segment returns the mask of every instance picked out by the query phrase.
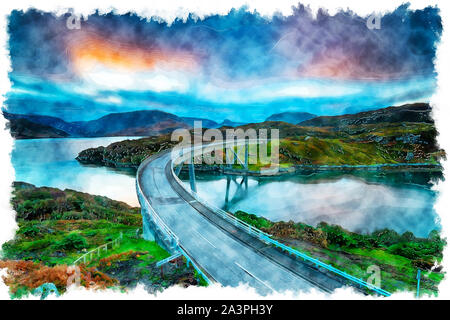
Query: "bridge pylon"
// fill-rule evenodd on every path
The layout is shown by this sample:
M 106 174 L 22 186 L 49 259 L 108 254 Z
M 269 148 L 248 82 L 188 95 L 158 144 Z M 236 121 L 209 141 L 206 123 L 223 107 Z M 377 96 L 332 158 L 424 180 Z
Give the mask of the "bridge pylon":
M 189 165 L 189 175 L 190 187 L 193 192 L 197 192 L 196 186 L 195 173 L 194 158 L 195 157 L 191 156 L 191 162 L 190 160 L 188 167 Z

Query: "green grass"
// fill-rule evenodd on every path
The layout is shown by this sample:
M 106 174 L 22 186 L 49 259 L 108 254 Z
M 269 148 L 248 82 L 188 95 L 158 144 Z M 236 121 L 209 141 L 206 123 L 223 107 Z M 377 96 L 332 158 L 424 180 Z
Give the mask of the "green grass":
M 142 252 L 148 252 L 147 254 L 143 254 L 137 259 L 142 261 L 141 266 L 145 266 L 157 261 L 164 259 L 170 256 L 168 252 L 153 241 L 149 241 L 139 238 L 130 237 L 125 234 L 119 246 L 112 249 L 109 248 L 107 252 L 101 251 L 100 257 L 96 257 L 88 264 L 95 265 L 99 260 L 113 255 L 131 251 Z
M 392 293 L 402 291 L 415 292 L 417 283 L 416 277 L 417 273 L 417 269 L 410 260 L 400 256 L 387 253 L 379 249 L 372 250 L 360 249 L 351 249 L 333 250 L 322 248 L 315 250 L 303 247 L 295 247 L 295 249 L 308 253 L 310 256 L 317 257 L 323 262 L 331 265 L 349 274 L 365 281 L 367 281 L 371 273 L 368 273 L 368 268 L 374 265 L 379 267 L 381 272 L 381 279 L 380 285 L 382 289 Z M 428 294 L 437 295 L 437 286 L 444 277 L 443 273 L 429 272 L 429 276 L 422 279 L 421 293 Z
M 403 125 L 398 123 L 392 124 L 384 123 L 374 125 L 350 126 L 348 131 L 354 130 L 357 134 L 349 134 L 342 131 L 337 131 L 332 134 L 325 134 L 321 131 L 313 130 L 309 134 L 297 135 L 289 135 L 280 139 L 279 149 L 280 153 L 279 168 L 287 168 L 297 165 L 370 165 L 407 163 L 420 163 L 437 164 L 444 155 L 443 151 L 438 149 L 435 142 L 436 131 L 432 124 L 422 123 L 410 123 Z M 249 171 L 260 171 L 269 165 L 262 164 L 258 158 L 257 163 L 249 163 Z M 420 137 L 416 143 L 407 143 L 402 140 L 406 135 L 412 135 Z M 238 170 L 243 167 L 238 163 L 234 163 L 233 168 Z M 415 157 L 407 160 L 407 153 L 412 153 Z M 244 159 L 243 148 L 240 148 L 240 158 Z M 271 147 L 269 142 L 267 148 L 269 153 Z M 382 144 L 376 139 L 384 139 Z
M 280 152 L 279 164 L 280 168 L 288 168 L 294 165 L 371 165 L 405 163 L 419 163 L 438 164 L 440 159 L 445 155 L 443 151 L 438 149 L 435 141 L 436 131 L 433 125 L 428 123 L 381 123 L 345 127 L 341 129 L 298 127 L 294 131 L 290 130 L 281 135 L 279 148 Z M 249 163 L 249 169 L 253 171 L 259 171 L 268 165 L 261 164 L 258 158 L 258 163 Z M 408 135 L 419 136 L 418 141 L 409 143 L 403 139 Z M 408 153 L 414 154 L 413 159 L 406 159 Z M 234 164 L 232 168 L 241 169 L 241 164 Z M 240 159 L 245 158 L 241 148 Z M 267 148 L 269 152 L 271 148 L 269 142 Z
M 259 217 L 253 214 L 249 214 L 245 212 L 241 211 L 237 211 L 234 215 L 239 219 L 259 229 L 266 228 L 270 228 L 273 224 L 273 223 L 266 219 L 261 217 Z
M 367 271 L 369 266 L 375 265 L 379 267 L 381 272 L 381 287 L 389 292 L 404 291 L 414 291 L 417 283 L 416 277 L 418 268 L 422 269 L 424 276 L 421 282 L 421 293 L 437 295 L 438 285 L 445 275 L 439 272 L 425 271 L 431 268 L 435 261 L 441 262 L 443 248 L 446 243 L 437 232 L 431 232 L 428 238 L 417 238 L 411 233 L 398 234 L 394 231 L 388 229 L 376 231 L 369 235 L 363 235 L 350 232 L 338 226 L 321 223 L 315 228 L 302 223 L 284 222 L 272 222 L 267 219 L 241 211 L 237 211 L 234 216 L 270 234 L 275 238 L 292 246 L 300 252 L 304 252 L 351 275 L 366 281 L 370 275 Z M 288 242 L 297 241 L 298 245 L 293 245 Z
M 135 226 L 130 226 L 113 223 L 103 220 L 88 220 L 66 221 L 48 220 L 43 222 L 35 221 L 23 221 L 19 222 L 19 229 L 15 238 L 3 244 L 2 249 L 3 257 L 7 259 L 14 259 L 31 260 L 49 265 L 62 264 L 70 264 L 77 258 L 84 253 L 82 249 L 88 251 L 119 237 L 120 233 L 133 233 L 138 228 Z M 70 234 L 78 234 L 86 240 L 86 244 L 85 248 L 61 248 L 57 245 Z M 23 234 L 22 230 L 28 230 L 31 226 L 40 230 L 38 235 L 27 236 Z
M 107 251 L 100 247 L 100 255 L 95 250 L 92 255 L 87 255 L 85 271 L 99 277 L 97 280 L 113 278 L 120 283 L 121 290 L 134 286 L 137 282 L 142 281 L 153 288 L 163 289 L 170 285 L 185 281 L 186 276 L 192 276 L 194 269 L 183 266 L 168 275 L 168 279 L 159 277 L 159 269 L 155 269 L 154 263 L 171 255 L 155 242 L 142 239 L 142 219 L 138 208 L 133 208 L 123 203 L 99 196 L 95 196 L 71 190 L 62 190 L 44 187 L 40 188 L 24 183 L 14 183 L 12 203 L 17 212 L 16 219 L 19 227 L 14 238 L 1 246 L 0 259 L 15 261 L 5 261 L 11 269 L 14 263 L 24 264 L 23 260 L 34 261 L 37 268 L 30 277 L 35 277 L 35 273 L 44 276 L 48 275 L 48 266 L 63 271 L 59 265 L 70 265 L 85 254 L 108 243 Z M 30 292 L 34 288 L 33 284 L 34 278 L 23 283 L 21 276 L 13 276 L 9 286 L 15 292 L 13 297 L 19 297 Z M 115 288 L 117 282 L 110 281 L 106 286 Z M 113 248 L 111 242 L 120 239 Z M 65 291 L 65 282 L 59 286 Z
M 294 161 L 298 164 L 325 165 L 368 165 L 383 164 L 403 162 L 381 147 L 376 142 L 368 143 L 363 143 L 347 142 L 340 139 L 326 139 L 311 137 L 307 140 L 303 140 L 285 139 L 280 142 L 280 152 L 283 156 L 282 163 L 289 161 Z

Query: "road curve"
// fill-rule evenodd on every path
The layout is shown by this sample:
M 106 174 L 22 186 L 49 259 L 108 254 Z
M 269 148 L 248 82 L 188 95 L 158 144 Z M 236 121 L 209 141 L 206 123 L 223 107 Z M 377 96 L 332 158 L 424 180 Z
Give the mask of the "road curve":
M 308 291 L 312 288 L 329 292 L 343 284 L 338 280 L 317 270 L 306 264 L 280 252 L 274 248 L 251 236 L 216 215 L 189 194 L 174 178 L 171 163 L 171 152 L 166 151 L 152 157 L 141 164 L 137 177 L 137 182 L 142 194 L 160 218 L 171 230 L 178 237 L 179 243 L 196 263 L 209 277 L 223 285 L 235 287 L 241 284 L 247 284 L 255 289 L 259 294 L 267 294 L 274 291 L 281 292 L 288 290 L 299 291 Z

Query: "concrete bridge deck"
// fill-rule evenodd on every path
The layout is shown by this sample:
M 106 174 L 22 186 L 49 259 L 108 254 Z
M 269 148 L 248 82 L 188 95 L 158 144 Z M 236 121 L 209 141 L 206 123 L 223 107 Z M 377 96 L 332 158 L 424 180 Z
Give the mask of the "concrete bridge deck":
M 174 176 L 172 168 L 170 152 L 163 152 L 148 159 L 141 164 L 137 175 L 138 193 L 142 192 L 140 201 L 146 200 L 158 216 L 178 238 L 179 244 L 187 252 L 189 256 L 204 272 L 209 278 L 225 286 L 237 286 L 244 283 L 256 289 L 259 294 L 266 294 L 274 291 L 281 292 L 286 290 L 305 291 L 315 288 L 321 291 L 330 292 L 336 288 L 343 286 L 343 282 L 330 273 L 321 271 L 297 258 L 288 255 L 245 232 L 219 216 L 192 196 L 177 180 Z

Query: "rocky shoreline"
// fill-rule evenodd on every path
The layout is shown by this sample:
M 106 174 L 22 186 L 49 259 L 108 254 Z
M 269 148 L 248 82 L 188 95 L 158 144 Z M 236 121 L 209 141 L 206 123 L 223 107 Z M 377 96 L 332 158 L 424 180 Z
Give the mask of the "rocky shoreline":
M 417 163 L 401 163 L 397 164 L 386 164 L 364 165 L 338 165 L 334 166 L 330 165 L 294 165 L 290 167 L 282 167 L 277 169 L 257 170 L 250 170 L 231 168 L 224 165 L 217 165 L 195 164 L 195 171 L 206 172 L 215 172 L 224 174 L 239 175 L 246 174 L 252 176 L 273 176 L 295 174 L 307 172 L 338 171 L 352 171 L 356 170 L 373 171 L 423 171 L 427 172 L 434 171 L 438 172 L 442 171 L 442 166 L 439 164 Z M 189 169 L 185 165 L 181 171 L 186 171 Z
M 233 174 L 240 175 L 245 174 L 253 176 L 271 176 L 278 175 L 295 174 L 307 171 L 315 172 L 326 171 L 348 171 L 359 170 L 380 171 L 384 170 L 389 171 L 442 171 L 442 165 L 434 163 L 389 163 L 387 164 L 359 165 L 326 165 L 296 164 L 288 167 L 268 168 L 262 168 L 258 170 L 247 170 L 239 168 L 235 168 L 228 165 L 195 164 L 195 170 L 201 172 L 213 172 L 225 174 Z M 156 153 L 152 150 L 144 153 L 141 152 L 133 158 L 129 162 L 112 160 L 108 155 L 107 148 L 102 146 L 97 148 L 92 148 L 84 150 L 76 157 L 76 160 L 85 165 L 89 165 L 104 166 L 114 168 L 134 169 L 137 170 L 141 162 L 146 158 Z M 183 166 L 182 171 L 188 170 L 187 166 Z
M 364 165 L 338 165 L 334 166 L 330 165 L 296 165 L 289 167 L 282 167 L 277 169 L 257 170 L 248 170 L 232 168 L 225 165 L 218 165 L 196 164 L 194 169 L 198 172 L 203 172 L 218 173 L 232 175 L 241 175 L 245 174 L 251 176 L 269 176 L 292 175 L 306 172 L 343 171 L 390 171 L 441 172 L 443 169 L 440 164 L 414 163 L 400 163 L 398 164 L 386 164 Z M 97 161 L 95 162 L 79 156 L 76 158 L 81 164 L 90 165 L 103 166 L 120 169 L 132 169 L 137 170 L 140 164 L 117 162 L 107 160 Z M 187 172 L 189 167 L 183 166 L 182 171 Z

